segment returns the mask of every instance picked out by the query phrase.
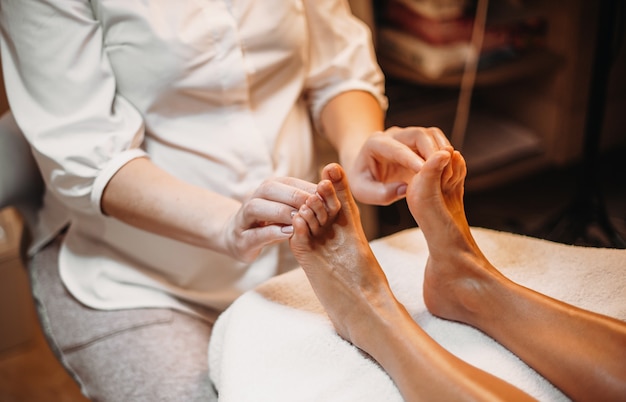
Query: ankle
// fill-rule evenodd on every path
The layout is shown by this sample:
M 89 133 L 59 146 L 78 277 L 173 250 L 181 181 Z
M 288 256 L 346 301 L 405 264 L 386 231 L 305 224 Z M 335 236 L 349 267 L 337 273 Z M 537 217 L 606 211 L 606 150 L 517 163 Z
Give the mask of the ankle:
M 500 285 L 501 275 L 481 254 L 477 254 L 469 249 L 465 250 L 457 249 L 453 256 L 447 255 L 440 259 L 431 255 L 427 264 L 424 283 L 424 297 L 426 305 L 431 313 L 442 318 L 471 324 L 479 317 L 484 314 L 491 304 L 497 303 L 497 297 L 493 297 Z
M 389 288 L 385 286 L 375 291 L 369 291 L 364 293 L 366 301 L 363 305 L 363 309 L 355 309 L 358 313 L 354 315 L 352 319 L 348 324 L 350 339 L 352 343 L 370 354 L 379 347 L 380 343 L 386 338 L 389 331 L 393 331 L 402 320 L 405 320 L 408 315 L 405 308 L 395 297 Z
M 490 264 L 479 270 L 476 275 L 466 278 L 458 297 L 461 314 L 464 322 L 482 329 L 484 323 L 499 319 L 500 307 L 505 298 L 506 290 L 509 281 L 503 276 Z

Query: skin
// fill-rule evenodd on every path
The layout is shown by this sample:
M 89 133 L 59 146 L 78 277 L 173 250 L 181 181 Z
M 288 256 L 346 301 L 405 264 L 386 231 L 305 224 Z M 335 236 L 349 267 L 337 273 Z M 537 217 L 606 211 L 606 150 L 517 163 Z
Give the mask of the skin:
M 354 198 L 363 203 L 378 205 L 388 205 L 404 197 L 407 185 L 413 176 L 422 167 L 424 160 L 438 150 L 450 147 L 449 141 L 440 129 L 433 127 L 394 127 L 384 130 L 384 115 L 376 99 L 366 92 L 352 91 L 341 94 L 330 101 L 324 109 L 321 116 L 323 131 L 329 141 L 339 153 L 339 162 L 345 167 L 347 175 L 352 185 Z
M 465 164 L 460 154 L 456 151 L 452 157 L 455 174 L 450 180 L 439 185 L 440 176 L 434 169 L 415 176 L 407 190 L 407 204 L 427 239 L 430 254 L 425 273 L 424 296 L 427 307 L 434 314 L 440 317 L 469 324 L 483 331 L 505 346 L 574 400 L 621 400 L 626 394 L 626 323 L 564 303 L 519 285 L 504 277 L 483 255 L 470 233 L 463 206 L 463 180 L 465 176 Z
M 288 240 L 292 233 L 291 216 L 315 190 L 316 185 L 293 177 L 268 178 L 243 202 L 202 188 L 193 186 L 168 174 L 146 158 L 138 158 L 127 163 L 112 177 L 104 191 L 101 202 L 103 212 L 128 224 L 151 232 L 219 252 L 241 261 L 252 262 L 265 246 Z M 383 130 L 383 113 L 376 99 L 367 92 L 351 91 L 340 94 L 327 103 L 321 114 L 323 132 L 334 133 L 328 139 L 338 151 L 341 163 L 349 167 L 351 180 L 359 187 L 360 202 L 385 205 L 404 197 L 408 181 L 423 163 L 422 155 L 431 155 L 442 141 L 447 141 L 441 132 L 435 129 L 413 128 Z
M 256 258 L 264 246 L 278 242 L 290 236 L 290 227 L 285 230 L 291 219 L 291 213 L 309 197 L 315 186 L 305 181 L 293 178 L 268 179 L 243 203 L 214 192 L 189 184 L 170 175 L 145 158 L 138 158 L 127 163 L 115 174 L 106 187 L 101 203 L 104 213 L 139 228 L 197 246 L 215 250 L 242 261 L 251 262 Z M 263 222 L 274 222 L 274 225 L 264 225 Z
M 430 254 L 425 273 L 424 295 L 427 306 L 434 315 L 472 325 L 486 332 L 511 350 L 575 400 L 615 400 L 625 396 L 626 372 L 626 325 L 619 321 L 575 308 L 514 284 L 498 272 L 482 254 L 471 235 L 464 213 L 462 198 L 466 168 L 462 157 L 457 151 L 441 150 L 430 155 L 419 174 L 410 181 L 407 191 L 407 201 L 428 242 Z M 371 355 L 393 378 L 405 400 L 533 400 L 530 396 L 513 386 L 460 360 L 441 347 L 417 325 L 391 292 L 386 278 L 368 244 L 360 224 L 358 210 L 350 191 L 345 173 L 339 165 L 331 164 L 325 168 L 317 192 L 327 205 L 322 212 L 316 204 L 305 204 L 294 217 L 294 230 L 290 245 L 339 334 Z M 318 215 L 325 218 L 315 222 Z

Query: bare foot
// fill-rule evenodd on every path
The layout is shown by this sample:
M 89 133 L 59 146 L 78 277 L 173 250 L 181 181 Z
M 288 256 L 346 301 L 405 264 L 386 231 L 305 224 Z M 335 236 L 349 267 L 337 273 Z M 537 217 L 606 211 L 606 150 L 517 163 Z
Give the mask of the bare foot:
M 463 198 L 466 169 L 465 161 L 457 150 L 453 152 L 441 151 L 429 157 L 419 174 L 415 175 L 407 190 L 407 202 L 410 210 L 427 240 L 429 251 L 429 256 L 425 270 L 424 291 L 425 304 L 431 313 L 440 317 L 472 324 L 471 316 L 480 306 L 477 290 L 498 272 L 483 255 L 473 238 L 465 215 Z
M 331 181 L 325 178 L 318 183 L 315 194 L 311 195 L 301 207 L 298 212 L 298 216 L 305 220 L 313 237 L 323 236 L 327 225 L 333 222 L 341 208 L 341 203 L 337 197 Z
M 326 223 L 316 222 L 315 216 L 325 214 L 308 203 L 300 209 L 293 219 L 294 232 L 290 240 L 290 246 L 296 258 L 304 270 L 319 300 L 325 308 L 339 335 L 361 347 L 360 339 L 367 339 L 368 321 L 365 317 L 379 317 L 383 309 L 397 309 L 397 302 L 390 289 L 387 280 L 370 247 L 361 225 L 359 211 L 350 191 L 345 173 L 339 164 L 326 165 L 322 173 L 322 180 L 318 186 L 317 192 L 325 204 L 328 218 Z

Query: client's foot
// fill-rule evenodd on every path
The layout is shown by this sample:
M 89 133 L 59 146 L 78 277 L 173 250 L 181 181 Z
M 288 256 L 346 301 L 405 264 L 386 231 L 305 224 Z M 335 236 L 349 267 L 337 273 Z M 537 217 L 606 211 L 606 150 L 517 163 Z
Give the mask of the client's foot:
M 440 151 L 430 157 L 420 172 L 412 180 L 407 189 L 407 203 L 412 214 L 426 238 L 430 254 L 426 265 L 424 285 L 424 297 L 427 308 L 435 315 L 448 319 L 460 321 L 472 324 L 471 313 L 480 307 L 479 292 L 486 280 L 499 274 L 482 253 L 473 238 L 465 215 L 463 198 L 466 169 L 465 161 L 459 152 Z
M 345 174 L 340 165 L 334 163 L 325 167 L 322 173 L 322 180 L 318 186 L 317 193 L 326 205 L 327 223 L 316 222 L 316 215 L 324 216 L 324 212 L 308 202 L 298 211 L 293 220 L 294 233 L 290 240 L 290 246 L 296 258 L 304 270 L 318 298 L 325 308 L 339 335 L 361 347 L 359 339 L 365 339 L 368 329 L 368 318 L 380 316 L 383 310 L 397 309 L 397 302 L 392 294 L 385 276 L 373 254 L 363 230 L 357 205 L 351 194 Z

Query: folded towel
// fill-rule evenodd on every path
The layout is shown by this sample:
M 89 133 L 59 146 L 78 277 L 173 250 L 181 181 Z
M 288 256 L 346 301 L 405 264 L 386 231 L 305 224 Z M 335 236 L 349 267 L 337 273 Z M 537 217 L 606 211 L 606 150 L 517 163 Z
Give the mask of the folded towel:
M 269 280 L 258 288 L 241 296 L 221 315 L 215 325 L 209 350 L 210 374 L 222 401 L 287 401 L 292 402 L 303 401 L 402 401 L 401 395 L 390 378 L 378 364 L 358 349 L 338 336 L 311 288 L 303 271 L 299 269 Z M 603 249 L 569 246 L 537 239 L 485 229 L 472 228 L 472 232 L 485 254 L 506 276 L 519 283 L 574 305 L 621 319 L 626 319 L 626 250 Z M 566 397 L 536 372 L 491 338 L 472 327 L 436 318 L 427 311 L 422 298 L 423 271 L 428 254 L 425 240 L 419 229 L 411 229 L 372 242 L 372 248 L 388 276 L 392 289 L 420 326 L 445 348 L 460 358 L 515 385 L 541 401 L 568 401 Z

